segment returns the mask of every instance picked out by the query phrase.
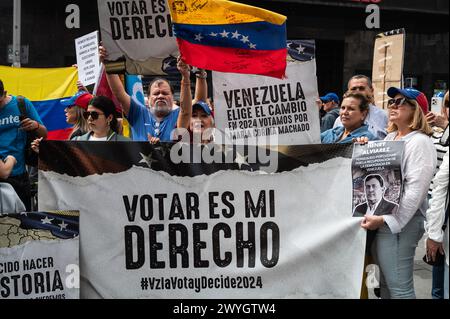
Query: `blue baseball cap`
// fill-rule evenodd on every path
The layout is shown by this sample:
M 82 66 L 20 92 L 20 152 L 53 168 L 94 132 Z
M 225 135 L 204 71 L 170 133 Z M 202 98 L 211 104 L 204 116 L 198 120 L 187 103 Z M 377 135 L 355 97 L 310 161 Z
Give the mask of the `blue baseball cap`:
M 67 99 L 64 99 L 60 101 L 62 105 L 68 107 L 76 105 L 84 109 L 87 109 L 89 101 L 93 98 L 93 94 L 92 96 L 89 92 L 83 91 L 79 91 L 71 97 Z
M 192 108 L 194 109 L 194 107 L 199 107 L 209 116 L 213 116 L 212 113 L 211 109 L 210 109 L 208 104 L 206 102 L 202 101 L 197 101 L 197 102 L 193 104 Z
M 408 99 L 413 100 L 414 100 L 418 103 L 422 110 L 425 115 L 428 113 L 429 106 L 428 101 L 424 93 L 412 88 L 408 88 L 402 89 L 394 87 L 390 87 L 387 92 L 387 95 L 392 98 L 393 98 L 398 94 L 402 95 Z
M 331 101 L 333 101 L 338 104 L 340 103 L 339 97 L 334 93 L 328 93 L 324 96 L 319 98 L 323 103 L 327 103 Z

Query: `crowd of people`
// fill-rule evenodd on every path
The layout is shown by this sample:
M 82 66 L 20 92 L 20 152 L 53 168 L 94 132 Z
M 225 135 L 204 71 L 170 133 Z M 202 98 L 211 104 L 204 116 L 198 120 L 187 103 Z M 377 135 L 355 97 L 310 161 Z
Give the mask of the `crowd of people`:
M 445 250 L 446 260 L 445 265 L 435 266 L 433 273 L 433 298 L 448 298 L 448 230 L 444 226 L 448 218 L 448 92 L 446 93 L 440 115 L 430 112 L 428 101 L 424 94 L 413 88 L 391 88 L 386 92 L 390 98 L 387 112 L 374 105 L 374 91 L 370 78 L 358 74 L 349 80 L 347 90 L 341 98 L 335 93 L 329 93 L 319 98 L 321 137 L 322 143 L 365 143 L 376 140 L 405 141 L 405 151 L 403 159 L 403 189 L 399 205 L 386 201 L 382 204 L 383 196 L 375 196 L 355 211 L 356 216 L 362 217 L 361 226 L 373 234 L 366 250 L 381 270 L 381 298 L 414 298 L 413 270 L 416 248 L 425 231 L 427 232 L 427 258 L 434 262 Z M 65 107 L 66 121 L 74 127 L 68 139 L 78 141 L 148 141 L 152 143 L 176 141 L 180 139 L 173 129 L 184 129 L 195 142 L 193 135 L 197 132 L 201 138 L 196 142 L 209 143 L 214 139 L 209 131 L 215 127 L 213 107 L 207 95 L 207 73 L 203 70 L 196 74 L 194 98 L 191 91 L 191 68 L 179 58 L 177 67 L 181 75 L 181 83 L 179 107 L 174 100 L 174 91 L 169 81 L 159 78 L 150 83 L 148 91 L 148 105 L 144 105 L 126 92 L 118 75 L 108 74 L 107 79 L 111 90 L 122 106 L 123 114 L 131 125 L 131 139 L 121 135 L 114 103 L 108 97 L 94 96 L 82 89 L 72 97 L 62 102 Z M 27 132 L 34 132 L 36 137 L 31 146 L 35 152 L 39 152 L 39 143 L 47 136 L 47 131 L 31 102 L 25 98 L 27 117 L 21 117 L 16 96 L 8 95 L 0 78 L 0 181 L 11 185 L 26 208 L 30 209 L 30 185 L 25 163 L 25 153 L 27 145 Z M 380 189 L 385 188 L 384 181 L 374 175 L 365 180 L 365 186 Z M 107 49 L 100 47 L 101 61 L 107 57 Z

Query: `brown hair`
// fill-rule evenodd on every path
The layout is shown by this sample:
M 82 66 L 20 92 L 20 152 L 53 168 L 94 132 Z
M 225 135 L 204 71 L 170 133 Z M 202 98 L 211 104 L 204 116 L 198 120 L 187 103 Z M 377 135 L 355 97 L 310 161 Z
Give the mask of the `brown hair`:
M 419 131 L 429 136 L 431 136 L 433 133 L 432 129 L 428 123 L 423 112 L 421 108 L 416 100 L 413 100 L 407 99 L 410 105 L 414 107 L 414 112 L 412 120 L 409 125 L 409 128 L 413 131 Z M 390 133 L 398 130 L 398 129 L 397 125 L 391 122 L 390 121 L 386 132 Z
M 359 105 L 360 111 L 363 112 L 369 109 L 369 101 L 366 95 L 360 93 L 349 91 L 348 91 L 343 95 L 343 99 L 342 100 L 346 98 L 353 98 L 359 100 L 360 104 Z

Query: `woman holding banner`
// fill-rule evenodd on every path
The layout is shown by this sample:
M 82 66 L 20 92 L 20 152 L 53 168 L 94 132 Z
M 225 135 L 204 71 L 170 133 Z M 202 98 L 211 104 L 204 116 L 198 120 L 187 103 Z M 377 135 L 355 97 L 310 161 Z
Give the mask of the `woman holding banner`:
M 396 140 L 405 142 L 403 161 L 403 188 L 399 208 L 395 214 L 379 216 L 371 216 L 365 215 L 361 223 L 362 228 L 373 230 L 378 229 L 372 249 L 372 254 L 380 268 L 380 277 L 381 298 L 411 299 L 415 298 L 413 279 L 413 271 L 415 251 L 418 243 L 424 233 L 424 224 L 427 205 L 427 193 L 436 165 L 436 152 L 430 137 L 432 131 L 426 120 L 425 115 L 428 111 L 428 103 L 424 94 L 414 89 L 402 89 L 391 87 L 388 91 L 388 96 L 392 98 L 388 103 L 390 123 L 388 129 L 389 133 L 385 140 Z M 359 142 L 367 142 L 367 138 L 359 138 Z
M 360 137 L 366 137 L 370 140 L 375 140 L 376 138 L 368 129 L 368 125 L 364 124 L 365 119 L 369 111 L 369 101 L 364 95 L 357 93 L 347 92 L 344 97 L 340 107 L 340 118 L 343 125 L 326 131 L 321 134 L 321 140 L 322 144 L 341 143 L 349 143 Z

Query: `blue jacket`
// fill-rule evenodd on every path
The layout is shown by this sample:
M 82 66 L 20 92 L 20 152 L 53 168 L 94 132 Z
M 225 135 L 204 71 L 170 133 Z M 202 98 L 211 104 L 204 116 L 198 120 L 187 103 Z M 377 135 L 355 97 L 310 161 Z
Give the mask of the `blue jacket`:
M 353 138 L 362 137 L 366 137 L 370 140 L 378 140 L 373 134 L 369 132 L 369 128 L 367 124 L 363 124 L 363 125 L 346 136 L 343 140 L 339 141 L 340 138 L 344 132 L 345 128 L 343 126 L 339 126 L 333 129 L 330 129 L 322 133 L 321 134 L 321 140 L 322 144 L 343 143 L 351 143 Z

